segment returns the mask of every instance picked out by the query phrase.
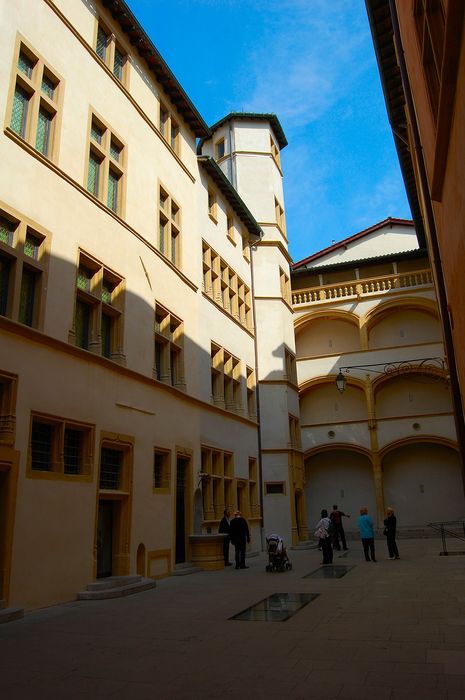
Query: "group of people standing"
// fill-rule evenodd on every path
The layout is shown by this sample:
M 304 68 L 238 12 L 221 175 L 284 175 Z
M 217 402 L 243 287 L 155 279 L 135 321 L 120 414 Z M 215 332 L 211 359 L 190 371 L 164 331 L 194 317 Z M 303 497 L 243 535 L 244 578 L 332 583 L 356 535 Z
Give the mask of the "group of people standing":
M 319 548 L 322 552 L 323 558 L 322 564 L 331 564 L 333 560 L 333 549 L 340 550 L 339 538 L 345 551 L 347 548 L 342 518 L 351 516 L 339 510 L 337 505 L 333 505 L 333 509 L 329 517 L 326 509 L 321 510 L 321 518 L 316 525 L 315 536 L 319 538 Z M 366 561 L 376 562 L 375 552 L 374 525 L 366 507 L 361 507 L 357 523 Z M 386 511 L 386 517 L 384 521 L 384 533 L 386 537 L 389 559 L 393 560 L 400 558 L 396 542 L 396 519 L 393 508 L 389 507 Z
M 224 565 L 229 566 L 233 565 L 229 561 L 229 554 L 230 542 L 235 548 L 235 569 L 245 569 L 249 568 L 245 563 L 246 545 L 250 540 L 250 534 L 247 522 L 239 510 L 235 511 L 234 518 L 231 519 L 229 510 L 225 508 L 223 517 L 220 522 L 218 533 L 225 535 L 223 546 Z

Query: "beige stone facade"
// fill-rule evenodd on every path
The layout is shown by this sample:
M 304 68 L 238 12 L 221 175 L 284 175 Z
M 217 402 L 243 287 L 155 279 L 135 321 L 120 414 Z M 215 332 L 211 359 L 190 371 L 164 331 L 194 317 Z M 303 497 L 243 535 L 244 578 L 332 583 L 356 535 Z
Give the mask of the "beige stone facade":
M 292 279 L 296 334 L 297 370 L 300 399 L 302 443 L 304 452 L 306 505 L 309 525 L 318 521 L 321 508 L 331 509 L 334 504 L 353 518 L 344 522 L 345 529 L 354 531 L 360 507 L 365 506 L 381 527 L 386 507 L 394 507 L 400 527 L 424 527 L 428 522 L 461 519 L 464 512 L 463 483 L 455 431 L 449 381 L 432 273 L 426 251 L 419 249 L 412 222 L 388 219 L 294 265 Z M 340 372 L 346 380 L 345 389 L 340 393 L 335 384 Z
M 216 533 L 225 508 L 242 510 L 251 527 L 250 555 L 261 550 L 265 533 L 277 530 L 290 545 L 307 540 L 316 509 L 351 489 L 380 515 L 386 497 L 394 506 L 399 493 L 416 494 L 425 449 L 434 457 L 422 482 L 427 499 L 432 488 L 457 484 L 454 435 L 444 372 L 427 372 L 408 409 L 400 409 L 415 377 L 403 375 L 377 382 L 353 375 L 344 397 L 333 398 L 335 373 L 338 365 L 396 358 L 443 355 L 430 269 L 424 256 L 411 254 L 409 236 L 359 239 L 371 254 L 395 257 L 359 266 L 346 259 L 328 271 L 293 271 L 292 293 L 280 155 L 287 142 L 276 115 L 233 113 L 209 128 L 122 0 L 88 3 L 77 0 L 0 1 L 3 21 L 0 54 L 0 110 L 2 117 L 0 191 L 0 603 L 33 608 L 69 600 L 98 576 L 136 574 L 159 579 L 194 561 L 211 570 L 219 567 Z M 346 469 L 326 486 L 328 454 Z M 441 513 L 415 505 L 415 525 Z M 408 340 L 400 341 L 400 328 L 409 329 Z M 409 463 L 407 477 L 400 465 Z

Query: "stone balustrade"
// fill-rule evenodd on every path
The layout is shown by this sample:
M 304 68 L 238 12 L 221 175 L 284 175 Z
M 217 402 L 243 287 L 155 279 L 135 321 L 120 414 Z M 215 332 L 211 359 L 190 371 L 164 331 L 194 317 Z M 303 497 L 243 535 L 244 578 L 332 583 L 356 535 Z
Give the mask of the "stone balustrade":
M 303 304 L 317 304 L 338 299 L 357 299 L 386 292 L 395 289 L 432 285 L 432 273 L 430 269 L 402 273 L 398 273 L 360 280 L 355 280 L 329 285 L 325 285 L 296 291 L 292 293 L 292 301 L 294 307 Z

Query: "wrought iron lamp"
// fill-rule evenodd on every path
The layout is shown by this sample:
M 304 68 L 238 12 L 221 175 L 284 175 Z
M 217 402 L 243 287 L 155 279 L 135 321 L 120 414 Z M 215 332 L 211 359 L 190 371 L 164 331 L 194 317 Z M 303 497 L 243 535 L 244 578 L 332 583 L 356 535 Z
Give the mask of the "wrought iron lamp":
M 432 369 L 439 370 L 443 372 L 446 370 L 446 363 L 443 357 L 433 357 L 431 358 L 422 358 L 371 364 L 348 366 L 341 366 L 336 377 L 336 387 L 341 394 L 345 391 L 347 381 L 345 375 L 350 373 L 351 370 L 361 370 L 369 373 L 384 374 L 396 374 L 413 369 Z

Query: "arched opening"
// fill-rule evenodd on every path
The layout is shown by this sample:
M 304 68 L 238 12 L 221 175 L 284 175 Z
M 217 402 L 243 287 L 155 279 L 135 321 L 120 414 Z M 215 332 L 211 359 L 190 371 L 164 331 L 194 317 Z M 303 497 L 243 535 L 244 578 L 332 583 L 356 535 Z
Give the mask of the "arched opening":
M 324 356 L 360 350 L 360 337 L 358 323 L 351 316 L 329 317 L 310 318 L 296 327 L 296 357 Z
M 344 529 L 349 530 L 357 530 L 357 518 L 361 506 L 366 506 L 370 514 L 376 519 L 376 501 L 372 465 L 368 455 L 358 451 L 341 448 L 316 452 L 305 459 L 306 479 L 306 488 L 305 493 L 307 509 L 307 519 L 310 532 L 320 517 L 321 509 L 326 508 L 329 512 L 333 505 L 338 505 L 339 509 L 352 517 L 344 520 Z
M 442 335 L 438 318 L 431 310 L 420 308 L 405 308 L 393 306 L 384 309 L 381 305 L 368 321 L 368 337 L 369 349 L 374 349 L 393 346 L 397 347 L 422 343 L 429 343 L 442 342 Z
M 382 461 L 385 505 L 395 508 L 398 527 L 418 526 L 424 527 L 428 522 L 462 519 L 465 513 L 465 504 L 461 471 L 458 453 L 447 445 L 431 442 L 409 442 L 390 451 L 385 455 Z

